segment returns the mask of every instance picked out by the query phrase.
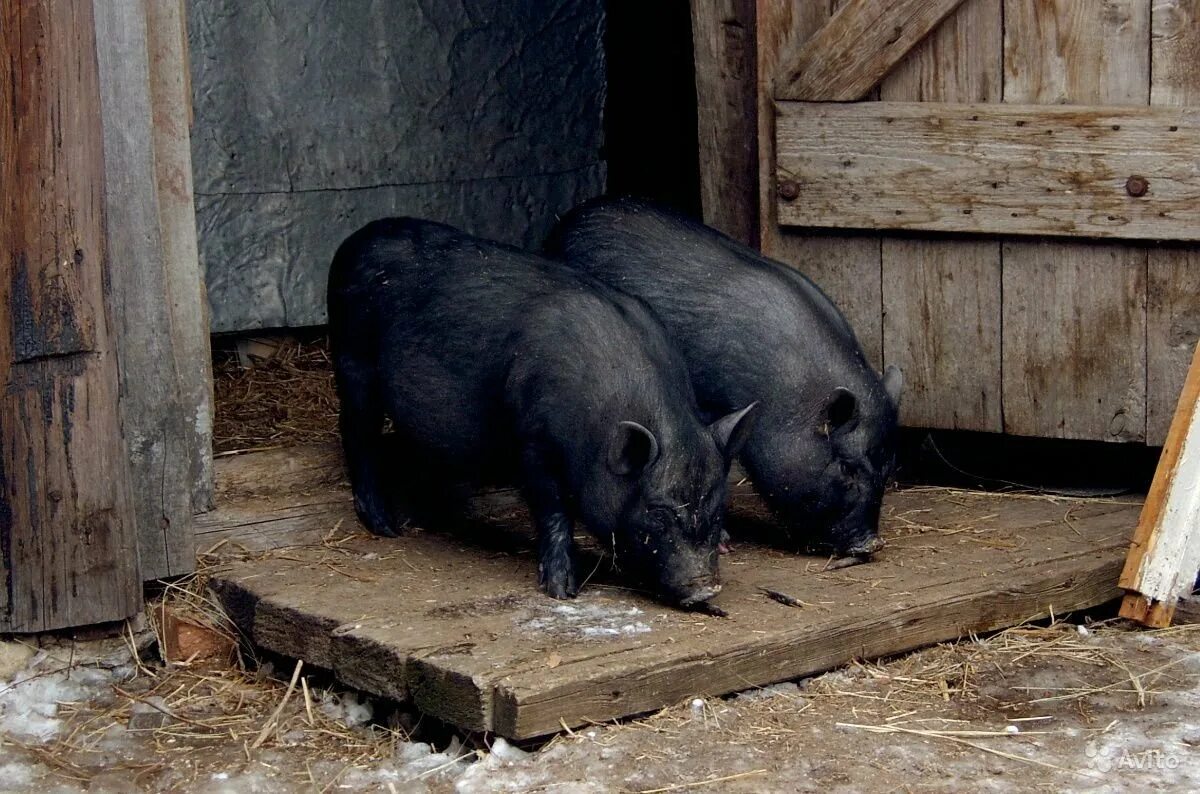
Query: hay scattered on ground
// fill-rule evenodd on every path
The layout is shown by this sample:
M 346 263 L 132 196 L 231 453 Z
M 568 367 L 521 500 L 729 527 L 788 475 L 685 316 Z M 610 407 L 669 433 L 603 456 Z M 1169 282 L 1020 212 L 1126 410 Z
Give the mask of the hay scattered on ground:
M 215 393 L 214 450 L 217 454 L 336 440 L 338 407 L 327 340 L 323 336 L 306 339 L 280 337 L 249 345 L 242 341 L 242 349 L 218 350 L 214 356 L 214 389 Z
M 298 787 L 320 791 L 333 787 L 338 776 L 329 771 L 371 767 L 394 757 L 397 745 L 410 737 L 402 726 L 349 725 L 340 717 L 347 711 L 338 702 L 356 696 L 328 689 L 328 679 L 319 674 L 315 678 L 299 663 L 276 672 L 270 663 L 248 658 L 169 661 L 158 653 L 164 646 L 163 611 L 234 640 L 237 630 L 208 588 L 205 567 L 199 573 L 174 583 L 146 607 L 159 644 L 148 652 L 132 651 L 134 678 L 111 685 L 111 694 L 84 702 L 59 703 L 58 714 L 66 727 L 52 740 L 39 744 L 0 735 L 0 746 L 6 745 L 47 768 L 51 775 L 70 785 L 95 786 L 116 780 L 152 790 L 186 790 L 204 781 L 261 767 Z M 139 727 L 134 714 L 151 710 L 163 714 L 162 724 Z

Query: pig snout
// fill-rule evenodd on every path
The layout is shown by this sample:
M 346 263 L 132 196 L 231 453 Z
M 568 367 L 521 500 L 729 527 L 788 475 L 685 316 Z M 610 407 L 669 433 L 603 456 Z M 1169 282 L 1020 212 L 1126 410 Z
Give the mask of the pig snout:
M 694 578 L 676 590 L 676 598 L 680 606 L 685 608 L 695 606 L 716 596 L 721 591 L 722 586 L 715 576 L 707 575 Z
M 869 557 L 884 548 L 885 544 L 882 538 L 875 535 L 860 539 L 839 552 L 844 556 L 852 556 Z

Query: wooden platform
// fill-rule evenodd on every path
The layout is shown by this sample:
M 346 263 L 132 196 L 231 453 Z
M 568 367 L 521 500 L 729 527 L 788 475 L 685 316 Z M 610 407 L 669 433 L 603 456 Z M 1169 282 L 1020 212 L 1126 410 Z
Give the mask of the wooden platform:
M 336 453 L 326 448 L 297 448 L 227 458 L 218 462 L 218 510 L 201 520 L 199 548 L 229 555 L 211 581 L 237 623 L 258 646 L 331 670 L 342 682 L 372 693 L 414 702 L 421 710 L 465 729 L 490 731 L 517 739 L 654 710 L 696 695 L 718 695 L 815 673 L 857 658 L 877 657 L 1105 602 L 1120 595 L 1116 583 L 1141 502 L 1135 499 L 1085 500 L 917 488 L 890 493 L 883 510 L 887 548 L 870 564 L 828 572 L 823 560 L 743 541 L 721 562 L 726 587 L 714 602 L 729 613 L 725 618 L 675 611 L 624 588 L 593 549 L 582 554 L 583 573 L 596 569 L 578 600 L 558 603 L 538 593 L 527 513 L 511 492 L 477 497 L 472 527 L 453 535 L 415 529 L 397 540 L 368 537 L 356 524 Z M 768 533 L 771 526 L 757 498 L 743 485 L 736 488 L 729 528 L 736 538 Z M 806 604 L 797 608 L 769 599 L 760 588 L 779 591 Z

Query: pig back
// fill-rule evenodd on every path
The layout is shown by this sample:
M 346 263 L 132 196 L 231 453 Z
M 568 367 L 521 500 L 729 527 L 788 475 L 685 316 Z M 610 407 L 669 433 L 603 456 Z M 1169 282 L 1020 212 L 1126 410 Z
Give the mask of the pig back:
M 706 226 L 655 205 L 628 198 L 588 203 L 565 218 L 548 243 L 549 252 L 609 284 L 646 301 L 686 360 L 699 398 L 707 409 L 724 411 L 776 393 L 792 399 L 821 396 L 835 384 L 870 392 L 877 377 L 870 369 L 850 326 L 825 294 L 798 271 L 767 258 Z

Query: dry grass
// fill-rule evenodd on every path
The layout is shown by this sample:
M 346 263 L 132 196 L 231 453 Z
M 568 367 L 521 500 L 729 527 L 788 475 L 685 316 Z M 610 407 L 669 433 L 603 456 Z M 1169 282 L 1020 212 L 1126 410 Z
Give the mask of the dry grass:
M 254 659 L 168 661 L 160 656 L 146 659 L 131 645 L 136 674 L 132 681 L 111 685 L 111 695 L 89 702 L 59 704 L 59 714 L 65 726 L 56 739 L 44 744 L 21 742 L 5 735 L 0 740 L 47 767 L 54 776 L 76 785 L 95 785 L 98 776 L 116 776 L 138 788 L 186 789 L 215 773 L 277 763 L 281 757 L 291 760 L 278 771 L 297 785 L 318 791 L 333 784 L 327 772 L 330 764 L 344 772 L 354 766 L 368 767 L 393 757 L 397 742 L 410 738 L 403 730 L 379 727 L 351 728 L 313 704 L 339 696 L 300 675 L 303 666 L 297 662 L 289 685 L 274 677 L 269 665 L 258 666 Z M 161 650 L 164 610 L 226 637 L 236 638 L 237 630 L 207 586 L 209 568 L 202 565 L 199 573 L 170 585 L 147 609 Z M 161 727 L 117 731 L 122 740 L 114 740 L 114 726 L 127 727 L 139 703 L 169 717 Z
M 337 402 L 328 347 L 324 337 L 306 341 L 293 338 L 281 337 L 259 348 L 268 353 L 273 346 L 275 352 L 267 358 L 250 354 L 241 361 L 234 351 L 218 352 L 214 358 L 215 415 L 214 420 L 214 450 L 217 454 L 297 444 L 335 441 L 337 437 Z
M 1195 688 L 1199 676 L 1183 662 L 1194 662 L 1200 652 L 1200 625 L 1186 625 L 1148 632 L 1122 620 L 1108 620 L 1085 629 L 1066 623 L 1018 626 L 987 637 L 942 644 L 891 659 L 856 663 L 806 682 L 795 695 L 782 693 L 747 704 L 708 699 L 698 711 L 696 704 L 680 704 L 643 719 L 609 726 L 597 741 L 604 746 L 628 745 L 628 732 L 652 733 L 665 741 L 647 736 L 636 741 L 646 748 L 642 760 L 651 763 L 670 758 L 670 742 L 686 743 L 695 734 L 698 717 L 702 718 L 706 740 L 746 747 L 746 752 L 775 758 L 814 752 L 815 730 L 832 728 L 847 734 L 886 734 L 934 741 L 957 753 L 977 753 L 1075 777 L 1081 773 L 1030 753 L 1030 741 L 1056 740 L 1080 747 L 1089 735 L 1102 734 L 1114 728 L 1113 712 L 1136 712 L 1152 706 L 1161 693 Z M 1136 633 L 1145 638 L 1170 638 L 1191 651 L 1163 660 L 1131 640 Z M 1063 686 L 1027 686 L 1048 670 Z

